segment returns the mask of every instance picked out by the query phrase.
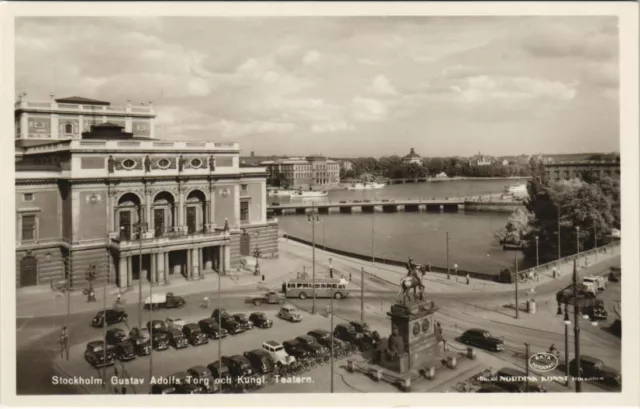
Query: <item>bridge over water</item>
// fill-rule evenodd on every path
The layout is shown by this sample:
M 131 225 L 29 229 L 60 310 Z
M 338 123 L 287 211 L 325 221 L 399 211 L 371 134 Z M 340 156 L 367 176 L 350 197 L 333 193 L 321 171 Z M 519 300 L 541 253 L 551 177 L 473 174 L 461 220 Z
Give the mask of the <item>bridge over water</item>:
M 354 212 L 371 213 L 378 211 L 385 213 L 406 212 L 457 212 L 461 210 L 477 210 L 511 212 L 522 206 L 522 202 L 509 200 L 499 201 L 479 201 L 459 199 L 415 199 L 393 200 L 382 199 L 382 200 L 345 201 L 335 202 L 301 203 L 271 204 L 267 210 L 275 215 L 298 214 L 305 214 L 315 209 L 321 214 L 336 212 L 349 214 Z

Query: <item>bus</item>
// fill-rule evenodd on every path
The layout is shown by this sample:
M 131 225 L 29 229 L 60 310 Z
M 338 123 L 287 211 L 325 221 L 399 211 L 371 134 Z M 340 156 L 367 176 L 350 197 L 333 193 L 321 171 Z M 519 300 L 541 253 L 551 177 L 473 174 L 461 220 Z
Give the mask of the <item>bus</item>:
M 313 297 L 315 291 L 315 298 L 331 298 L 332 291 L 334 294 L 334 299 L 341 299 L 348 296 L 349 293 L 347 288 L 348 282 L 344 279 L 317 278 L 315 281 L 315 290 L 314 288 L 313 280 L 310 278 L 289 279 L 285 284 L 286 293 L 284 294 L 289 298 L 296 298 L 305 299 L 309 297 Z

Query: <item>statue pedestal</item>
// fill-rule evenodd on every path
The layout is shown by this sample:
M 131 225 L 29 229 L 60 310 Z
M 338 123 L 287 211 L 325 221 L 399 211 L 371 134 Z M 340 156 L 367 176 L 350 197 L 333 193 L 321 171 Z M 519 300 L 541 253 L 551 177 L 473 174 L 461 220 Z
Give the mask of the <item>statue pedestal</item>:
M 390 354 L 386 351 L 382 351 L 381 365 L 386 368 L 401 373 L 405 373 L 409 371 L 422 369 L 425 365 L 438 359 L 441 354 L 437 344 L 434 328 L 435 323 L 433 317 L 436 308 L 433 302 L 424 300 L 403 304 L 395 304 L 387 314 L 391 317 L 392 333 L 394 327 L 398 329 L 396 339 L 392 341 L 393 336 L 388 339 L 395 344 L 401 341 L 404 347 L 404 354 L 399 356 Z

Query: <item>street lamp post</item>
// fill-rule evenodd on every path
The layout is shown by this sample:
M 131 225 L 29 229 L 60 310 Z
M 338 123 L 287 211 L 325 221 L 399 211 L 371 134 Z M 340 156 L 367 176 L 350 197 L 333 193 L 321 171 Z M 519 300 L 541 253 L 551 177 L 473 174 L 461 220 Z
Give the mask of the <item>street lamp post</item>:
M 557 228 L 558 252 L 558 262 L 561 258 L 561 235 L 560 216 L 560 207 L 561 206 L 557 205 Z
M 594 219 L 593 224 L 594 242 L 595 256 L 596 261 L 597 259 L 598 252 L 597 247 L 597 238 L 596 223 Z
M 579 257 L 580 249 L 580 241 L 579 243 L 580 235 L 580 226 L 577 226 L 575 227 L 576 231 L 576 246 L 577 250 L 576 257 Z
M 319 216 L 314 212 L 316 212 L 315 208 L 315 204 L 313 202 L 311 214 L 308 216 L 308 220 L 311 224 L 312 228 L 312 278 L 313 294 L 312 309 L 311 313 L 314 314 L 316 313 L 316 290 L 315 285 L 316 281 L 315 280 L 316 276 L 315 249 L 315 224 L 320 221 Z
M 372 266 L 375 262 L 375 207 L 374 205 L 372 212 L 372 223 L 371 244 L 371 250 Z
M 577 277 L 577 260 L 574 261 L 573 276 L 573 292 L 574 314 L 574 330 L 575 352 L 576 379 L 575 384 L 575 392 L 581 392 L 581 382 L 580 375 L 581 377 L 580 352 L 580 327 L 578 317 L 578 310 Z M 575 228 L 579 231 L 579 227 Z
M 536 248 L 536 267 L 539 267 L 539 237 L 537 236 L 535 236 Z
M 447 279 L 450 279 L 449 259 L 449 232 L 446 232 L 446 255 L 447 273 Z
M 566 377 L 565 386 L 569 388 L 569 375 L 570 377 L 569 368 L 569 327 L 571 323 L 568 313 L 568 309 L 565 304 L 565 314 L 564 318 L 565 330 L 565 375 Z
M 519 282 L 518 269 L 518 264 L 517 253 L 514 253 L 515 263 L 515 309 L 516 313 L 514 318 L 519 319 L 519 301 L 518 286 Z
M 457 263 L 454 263 L 454 270 L 456 277 L 456 284 L 458 281 L 458 267 Z
M 330 306 L 330 323 L 331 345 L 331 352 L 330 350 L 331 358 L 330 369 L 331 373 L 330 380 L 331 384 L 330 391 L 332 394 L 334 391 L 334 340 L 333 336 L 334 322 L 334 313 L 333 309 L 334 307 L 333 303 L 334 297 L 334 290 L 332 285 L 331 297 Z
M 142 206 L 138 206 L 138 222 L 136 225 L 138 233 L 139 251 L 139 261 L 138 265 L 139 271 L 138 273 L 139 301 L 138 328 L 142 329 L 143 300 L 142 297 L 142 269 L 143 265 L 142 260 L 142 236 L 143 230 L 146 230 L 145 224 L 142 220 L 143 211 Z
M 530 349 L 530 345 L 529 343 L 525 343 L 525 366 L 526 370 L 525 381 L 525 392 L 529 392 L 529 367 Z

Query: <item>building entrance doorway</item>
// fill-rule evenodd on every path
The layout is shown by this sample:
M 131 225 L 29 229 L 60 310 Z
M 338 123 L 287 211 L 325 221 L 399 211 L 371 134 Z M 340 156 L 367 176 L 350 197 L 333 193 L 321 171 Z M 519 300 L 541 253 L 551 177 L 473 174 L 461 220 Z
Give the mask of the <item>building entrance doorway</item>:
M 240 239 L 240 252 L 242 256 L 250 256 L 251 239 L 249 234 L 245 232 L 245 233 L 241 234 Z
M 37 285 L 37 261 L 35 257 L 28 255 L 21 260 L 20 265 L 20 287 L 33 286 Z

